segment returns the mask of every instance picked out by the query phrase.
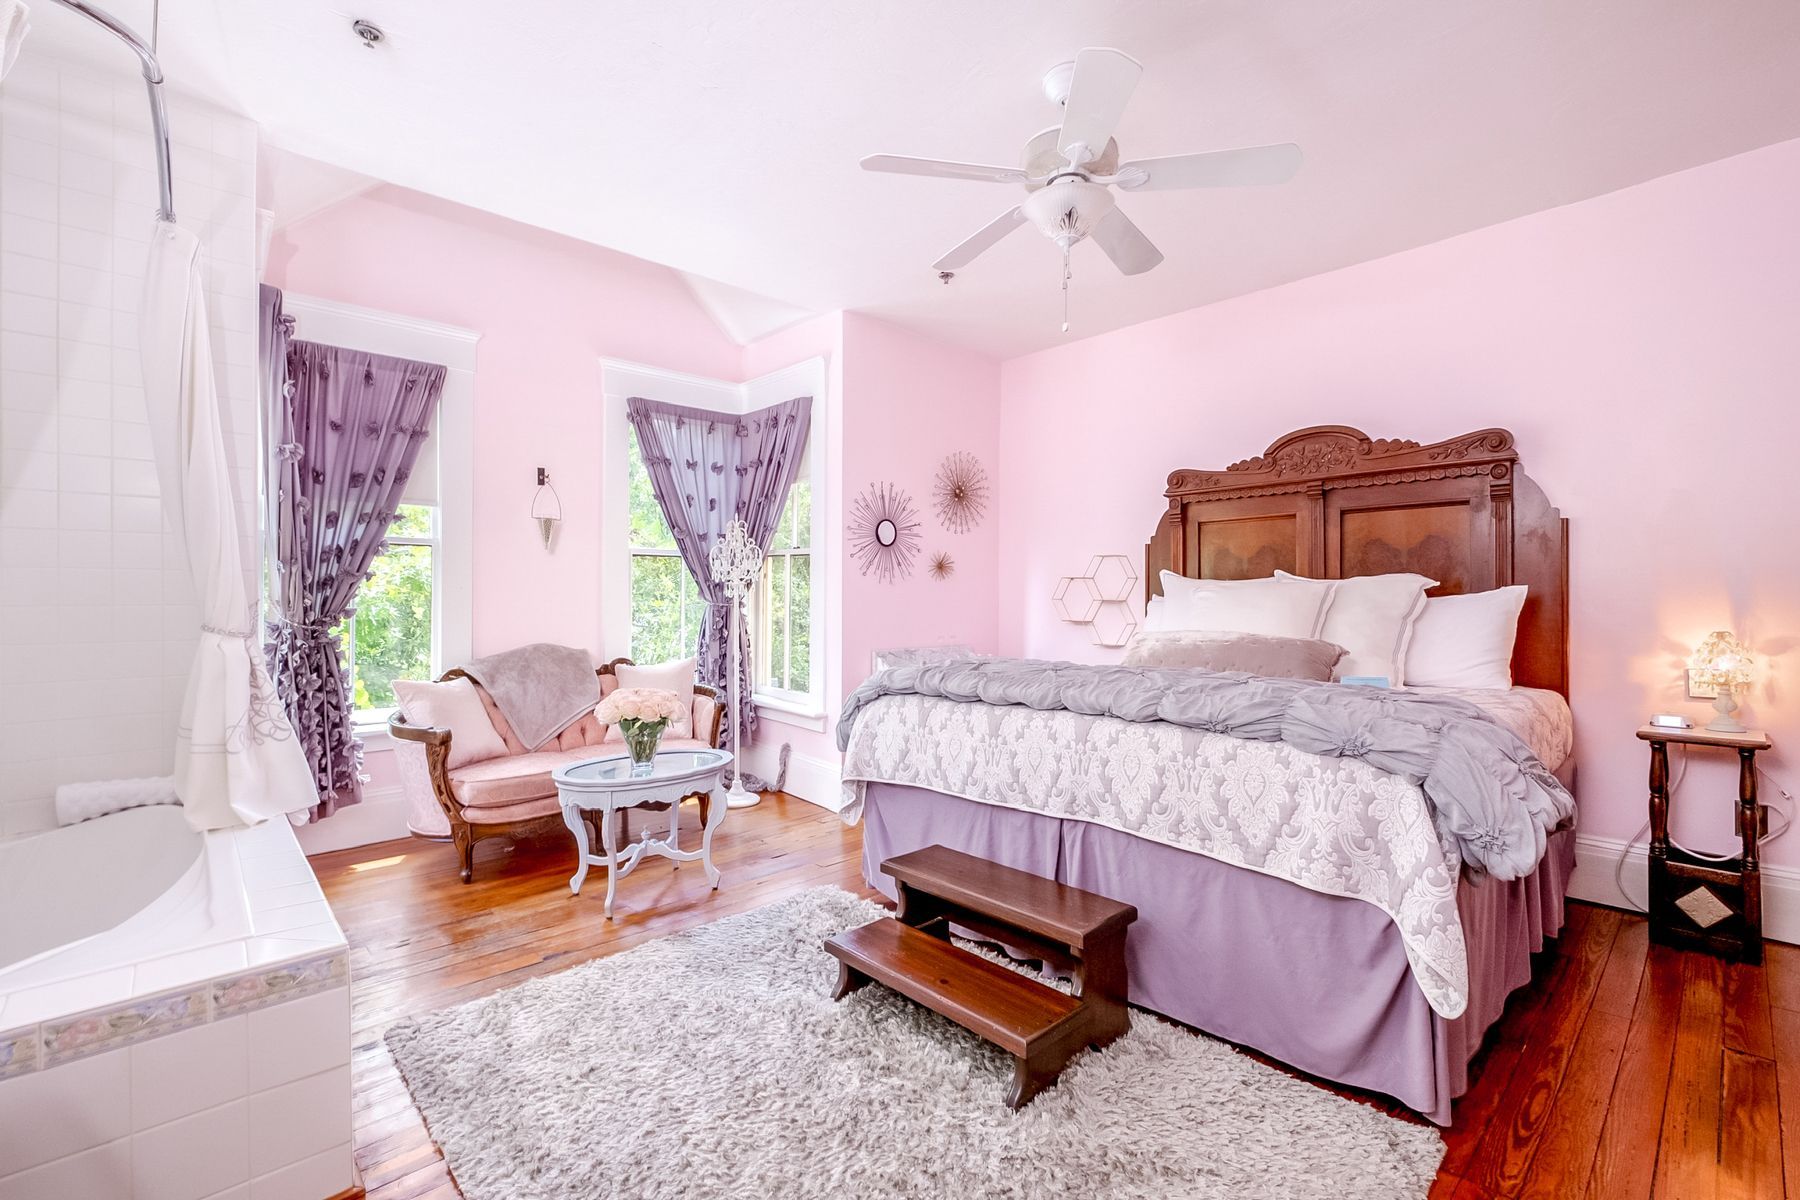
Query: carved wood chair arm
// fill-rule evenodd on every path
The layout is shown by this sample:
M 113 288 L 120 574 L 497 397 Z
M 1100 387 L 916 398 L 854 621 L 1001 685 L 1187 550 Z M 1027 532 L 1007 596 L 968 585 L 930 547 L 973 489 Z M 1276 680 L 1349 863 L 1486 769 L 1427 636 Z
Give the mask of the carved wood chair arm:
M 403 716 L 397 712 L 389 717 L 388 728 L 391 737 L 401 740 L 416 742 L 427 746 L 448 744 L 451 738 L 451 731 L 446 728 L 414 726 L 407 722 Z

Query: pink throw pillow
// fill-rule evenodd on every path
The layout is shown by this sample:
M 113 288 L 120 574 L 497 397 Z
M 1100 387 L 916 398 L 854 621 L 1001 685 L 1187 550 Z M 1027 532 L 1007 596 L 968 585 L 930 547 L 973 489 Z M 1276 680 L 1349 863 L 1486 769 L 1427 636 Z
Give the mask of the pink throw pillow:
M 394 681 L 393 686 L 402 713 L 409 724 L 422 727 L 448 729 L 451 733 L 446 765 L 451 770 L 470 763 L 502 756 L 508 753 L 505 744 L 488 717 L 479 694 L 470 679 L 459 677 L 445 682 Z
M 690 738 L 694 736 L 692 723 L 695 659 L 688 659 L 648 666 L 621 664 L 615 668 L 619 688 L 645 688 L 674 693 L 681 703 L 682 715 L 673 721 L 663 734 L 669 738 Z M 623 737 L 609 726 L 606 740 L 613 740 Z

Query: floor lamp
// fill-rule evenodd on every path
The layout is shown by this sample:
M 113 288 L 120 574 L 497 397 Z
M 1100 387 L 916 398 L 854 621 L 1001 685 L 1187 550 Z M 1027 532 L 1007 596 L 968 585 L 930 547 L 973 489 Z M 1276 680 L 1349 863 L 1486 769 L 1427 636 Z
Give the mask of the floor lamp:
M 749 538 L 745 522 L 735 517 L 710 552 L 709 563 L 714 582 L 720 587 L 731 606 L 729 633 L 729 700 L 733 727 L 734 779 L 727 794 L 728 808 L 749 808 L 760 802 L 760 794 L 745 790 L 743 785 L 744 763 L 740 656 L 741 652 L 740 624 L 744 604 L 760 575 L 764 552 Z

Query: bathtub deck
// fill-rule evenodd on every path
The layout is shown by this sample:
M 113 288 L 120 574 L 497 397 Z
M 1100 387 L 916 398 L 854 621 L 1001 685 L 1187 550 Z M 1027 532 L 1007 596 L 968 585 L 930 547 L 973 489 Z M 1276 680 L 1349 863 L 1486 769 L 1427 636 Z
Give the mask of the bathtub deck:
M 1516 994 L 1476 1065 L 1473 1089 L 1458 1102 L 1433 1200 L 1479 1200 L 1526 1195 L 1612 1197 L 1800 1196 L 1800 949 L 1772 944 L 1763 970 L 1648 944 L 1642 918 L 1575 903 L 1566 933 L 1537 965 L 1535 983 Z M 324 855 L 311 860 L 352 945 L 356 1158 L 371 1200 L 449 1200 L 459 1195 L 381 1040 L 384 1029 L 398 1018 L 455 1004 L 822 884 L 831 884 L 879 900 L 860 880 L 860 830 L 797 798 L 777 797 L 735 814 L 715 853 L 726 887 L 713 894 L 687 872 L 638 874 L 621 886 L 619 920 L 608 923 L 597 905 L 570 903 L 566 884 L 573 856 L 567 838 L 478 850 L 475 883 L 459 884 L 452 847 L 408 840 Z

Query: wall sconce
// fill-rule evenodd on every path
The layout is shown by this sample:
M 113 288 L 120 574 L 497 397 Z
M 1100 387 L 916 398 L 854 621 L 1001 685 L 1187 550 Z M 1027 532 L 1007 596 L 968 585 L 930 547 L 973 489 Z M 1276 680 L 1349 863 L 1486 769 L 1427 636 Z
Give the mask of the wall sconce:
M 1717 696 L 1713 704 L 1717 716 L 1706 727 L 1709 731 L 1725 733 L 1743 733 L 1746 727 L 1733 715 L 1738 708 L 1734 692 L 1750 683 L 1753 656 L 1730 631 L 1716 631 L 1708 636 L 1696 652 L 1692 665 L 1692 676 L 1698 685 L 1717 688 Z
M 537 489 L 531 505 L 531 516 L 537 522 L 546 551 L 550 551 L 556 527 L 562 518 L 560 499 L 550 482 L 547 469 L 540 466 L 537 470 Z

